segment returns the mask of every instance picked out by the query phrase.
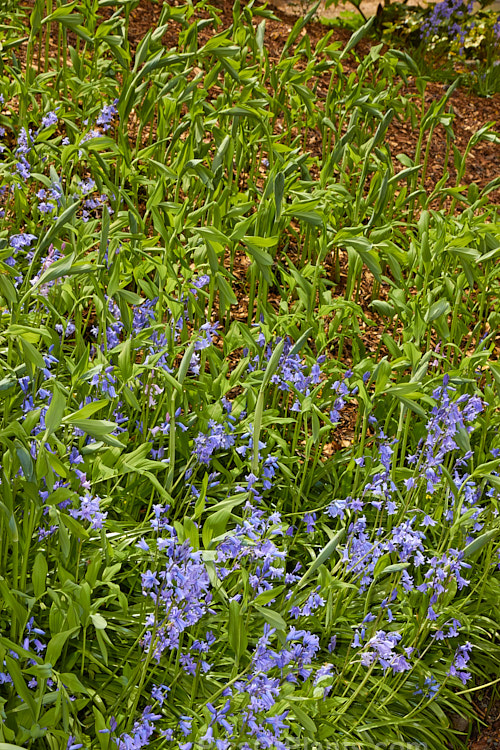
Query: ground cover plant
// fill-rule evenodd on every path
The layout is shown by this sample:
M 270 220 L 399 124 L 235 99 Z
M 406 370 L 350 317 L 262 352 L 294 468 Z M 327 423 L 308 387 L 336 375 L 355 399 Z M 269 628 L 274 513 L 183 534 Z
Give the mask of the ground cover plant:
M 426 82 L 407 53 L 374 45 L 361 57 L 356 50 L 370 22 L 342 46 L 328 32 L 313 46 L 299 18 L 275 64 L 265 45 L 270 9 L 235 3 L 229 24 L 221 23 L 221 10 L 206 4 L 158 5 L 157 22 L 138 42 L 129 41 L 137 2 L 34 2 L 28 12 L 14 3 L 2 9 L 0 287 L 1 416 L 0 557 L 0 748 L 51 749 L 375 747 L 463 747 L 467 738 L 450 722 L 452 714 L 474 717 L 472 699 L 479 686 L 497 684 L 500 575 L 498 500 L 500 485 L 498 322 L 500 232 L 494 194 L 499 182 L 463 187 L 467 159 L 479 142 L 498 143 L 493 123 L 482 124 L 463 153 L 454 144 L 453 85 L 427 107 Z M 412 121 L 419 135 L 414 154 L 392 154 L 386 136 L 390 124 Z M 428 189 L 431 142 L 438 126 L 446 129 L 446 158 L 442 178 Z

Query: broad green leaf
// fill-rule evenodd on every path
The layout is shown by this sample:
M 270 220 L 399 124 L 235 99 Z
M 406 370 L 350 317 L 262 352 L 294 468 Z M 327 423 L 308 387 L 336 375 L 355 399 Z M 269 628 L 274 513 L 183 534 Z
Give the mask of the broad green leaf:
M 448 301 L 444 299 L 441 299 L 432 304 L 425 314 L 424 319 L 427 323 L 433 322 L 434 321 L 441 316 L 448 313 L 451 309 Z
M 26 683 L 17 660 L 9 655 L 5 655 L 6 672 L 12 677 L 16 691 L 27 706 L 31 715 L 33 722 L 36 722 L 36 705 L 32 694 Z
M 294 704 L 293 703 L 292 710 L 296 717 L 301 727 L 311 736 L 316 736 L 317 728 L 314 722 L 304 711 Z
M 45 656 L 45 662 L 52 665 L 53 668 L 56 664 L 61 654 L 62 650 L 71 636 L 80 631 L 80 626 L 74 627 L 56 634 L 52 636 L 47 646 L 47 650 Z
M 267 607 L 263 607 L 259 605 L 254 605 L 256 610 L 261 614 L 266 621 L 271 627 L 284 632 L 287 630 L 287 625 L 285 621 L 281 615 L 277 612 Z
M 469 557 L 482 549 L 486 545 L 496 537 L 500 530 L 500 529 L 496 528 L 497 529 L 491 529 L 487 531 L 475 539 L 464 549 L 463 553 L 463 557 L 465 558 Z
M 81 420 L 86 419 L 96 412 L 103 408 L 104 406 L 109 405 L 109 400 L 105 399 L 101 399 L 99 400 L 90 402 L 77 411 L 70 415 L 63 417 L 62 422 L 63 423 L 71 422 L 75 420 Z
M 90 618 L 94 626 L 97 630 L 104 630 L 107 626 L 107 622 L 105 618 L 101 615 L 97 613 L 95 613 L 90 615 Z
M 369 18 L 367 22 L 356 31 L 351 37 L 342 52 L 340 58 L 341 59 L 347 55 L 361 40 L 368 32 L 375 21 L 375 16 Z M 328 0 L 326 7 L 330 4 Z
M 83 431 L 92 437 L 93 437 L 115 447 L 122 448 L 125 446 L 119 440 L 110 434 L 117 427 L 117 423 L 106 420 L 84 419 L 80 419 L 69 416 L 65 423 Z
M 245 651 L 247 647 L 247 636 L 246 636 L 244 619 L 241 612 L 240 604 L 234 600 L 229 600 L 229 613 L 228 630 L 229 642 L 238 660 Z
M 50 405 L 45 416 L 45 420 L 46 430 L 45 437 L 47 437 L 57 430 L 61 423 L 64 411 L 66 407 L 66 398 L 65 393 L 61 386 L 55 381 L 53 389 L 53 393 Z
M 46 582 L 48 571 L 48 564 L 45 556 L 43 552 L 38 552 L 35 558 L 31 577 L 33 585 L 34 593 L 37 598 L 43 595 L 46 589 Z
M 9 535 L 11 542 L 18 542 L 19 540 L 18 531 L 14 514 L 4 503 L 0 501 L 0 513 L 3 515 L 7 522 L 7 527 Z
M 276 220 L 280 219 L 282 200 L 283 202 L 285 180 L 283 172 L 279 171 L 276 175 L 274 181 L 274 192 L 276 211 Z

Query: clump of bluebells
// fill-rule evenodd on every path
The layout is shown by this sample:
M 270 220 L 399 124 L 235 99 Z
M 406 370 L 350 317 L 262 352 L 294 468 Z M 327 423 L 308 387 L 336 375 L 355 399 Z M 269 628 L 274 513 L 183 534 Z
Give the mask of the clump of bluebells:
M 217 692 L 218 702 L 206 701 L 203 713 L 182 714 L 174 723 L 165 699 L 169 684 L 154 688 L 150 699 L 155 702 L 154 732 L 184 747 L 200 742 L 215 747 L 230 747 L 235 737 L 247 738 L 249 746 L 286 748 L 295 731 L 293 708 L 282 708 L 290 684 L 297 698 L 310 692 L 325 702 L 339 690 L 338 676 L 342 671 L 377 670 L 389 681 L 404 673 L 414 687 L 415 704 L 434 700 L 445 683 L 455 679 L 465 685 L 472 677 L 467 668 L 474 650 L 463 622 L 450 615 L 449 594 L 460 597 L 470 584 L 468 549 L 489 510 L 479 502 L 497 495 L 493 486 L 477 486 L 466 467 L 473 455 L 459 448 L 461 430 L 471 434 L 484 406 L 479 396 L 458 395 L 446 376 L 433 393 L 435 402 L 416 452 L 407 457 L 407 464 L 417 469 L 398 486 L 390 466 L 394 442 L 380 432 L 377 453 L 365 456 L 372 469 L 360 497 L 333 501 L 326 509 L 332 534 L 338 527 L 345 529 L 345 541 L 340 548 L 341 580 L 357 587 L 365 608 L 356 607 L 354 598 L 344 611 L 351 624 L 350 636 L 344 627 L 327 639 L 321 629 L 328 591 L 315 581 L 302 591 L 296 587 L 304 571 L 280 513 L 264 511 L 255 476 L 246 475 L 246 484 L 235 488 L 238 493 L 248 493 L 241 520 L 211 545 L 212 551 L 195 550 L 180 528 L 171 524 L 168 507 L 154 506 L 151 522 L 152 533 L 138 544 L 158 565 L 142 574 L 142 593 L 152 605 L 142 646 L 160 665 L 176 650 L 181 670 L 198 681 L 209 680 L 216 670 L 217 618 L 221 605 L 216 589 L 221 585 L 231 594 L 232 612 L 251 611 L 251 602 L 262 597 L 262 633 L 248 649 L 244 678 Z M 433 530 L 437 523 L 429 511 L 429 498 L 441 494 L 451 471 L 455 480 L 444 519 L 446 529 L 465 516 L 455 546 L 440 545 Z M 418 628 L 408 627 L 407 610 L 409 603 L 423 614 Z M 432 672 L 432 660 L 425 660 L 425 654 L 440 653 L 439 680 Z M 391 586 L 376 586 L 378 574 L 391 573 Z M 194 630 L 188 651 L 181 651 L 182 634 Z M 316 513 L 305 516 L 308 533 L 315 533 Z M 266 620 L 266 609 L 272 619 L 279 612 L 280 627 L 272 627 Z M 149 706 L 144 723 L 148 732 L 152 729 Z M 405 493 L 412 493 L 414 502 L 409 506 L 404 501 Z M 119 747 L 126 747 L 123 734 L 115 739 Z M 247 580 L 249 596 L 240 581 Z M 213 424 L 208 437 L 216 435 Z M 200 443 L 195 441 L 197 460 Z
M 482 3 L 479 9 L 475 3 L 465 0 L 443 0 L 430 4 L 425 8 L 414 8 L 403 13 L 397 21 L 386 25 L 385 37 L 387 42 L 396 34 L 408 39 L 412 45 L 419 45 L 422 52 L 436 70 L 445 54 L 457 74 L 467 74 L 467 80 L 478 86 L 478 90 L 481 94 L 494 93 L 496 85 L 496 70 L 499 62 L 500 46 L 500 18 L 493 8 L 492 3 Z M 463 67 L 467 60 L 467 68 Z
M 421 30 L 422 38 L 426 40 L 432 39 L 433 35 L 446 33 L 449 39 L 458 42 L 460 51 L 463 52 L 464 42 L 467 32 L 467 23 L 471 23 L 470 18 L 473 8 L 473 2 L 469 2 L 467 5 L 461 0 L 444 0 L 433 5 L 430 15 L 426 18 L 422 24 Z
M 490 9 L 475 11 L 473 3 L 462 0 L 442 0 L 433 4 L 429 8 L 405 19 L 405 27 L 419 35 L 427 50 L 444 49 L 459 61 L 466 56 L 473 60 L 486 62 L 495 65 L 500 49 L 500 19 L 494 16 Z
M 140 508 L 127 532 L 134 544 L 125 547 L 117 567 L 135 574 L 118 588 L 102 574 L 110 592 L 88 616 L 104 654 L 114 645 L 104 636 L 126 584 L 134 610 L 135 660 L 143 675 L 141 694 L 129 693 L 127 671 L 116 674 L 120 689 L 133 703 L 131 714 L 109 704 L 95 728 L 119 749 L 140 748 L 158 740 L 188 748 L 198 743 L 217 748 L 231 747 L 236 737 L 256 748 L 286 748 L 301 737 L 300 711 L 307 709 L 311 695 L 326 715 L 333 715 L 347 675 L 352 686 L 344 697 L 357 705 L 355 682 L 372 677 L 390 687 L 403 678 L 407 698 L 418 711 L 447 689 L 470 682 L 475 646 L 468 619 L 458 611 L 477 575 L 471 549 L 481 549 L 484 529 L 496 521 L 496 450 L 487 480 L 480 480 L 474 470 L 474 451 L 468 447 L 486 404 L 479 394 L 460 393 L 447 375 L 431 392 L 432 405 L 418 439 L 395 466 L 394 457 L 399 442 L 369 417 L 374 446 L 353 462 L 364 478 L 356 494 L 316 492 L 314 503 L 305 496 L 300 510 L 287 498 L 290 452 L 307 398 L 315 396 L 327 435 L 336 430 L 345 408 L 369 382 L 369 373 L 360 378 L 350 370 L 338 375 L 325 357 L 307 359 L 287 340 L 254 329 L 255 343 L 236 362 L 247 390 L 212 400 L 211 416 L 188 409 L 171 384 L 184 366 L 186 388 L 192 388 L 200 376 L 204 357 L 212 356 L 223 335 L 213 320 L 196 327 L 182 340 L 187 314 L 163 316 L 159 325 L 157 298 L 132 301 L 127 309 L 108 296 L 92 332 L 73 412 L 88 416 L 60 423 L 49 433 L 56 400 L 62 398 L 56 382 L 68 321 L 60 332 L 60 347 L 51 346 L 43 356 L 43 383 L 27 373 L 16 380 L 20 424 L 28 437 L 30 461 L 47 468 L 38 493 L 34 530 L 37 554 L 45 555 L 71 532 L 81 554 L 111 543 L 129 506 L 126 477 L 137 467 L 136 483 L 144 471 L 150 503 Z M 291 430 L 255 429 L 250 389 L 272 365 L 267 384 L 267 405 Z M 93 466 L 101 436 L 110 441 L 107 493 Z M 93 434 L 92 409 L 105 409 L 111 420 L 107 431 Z M 22 457 L 15 474 L 17 484 L 31 481 L 28 457 Z M 94 742 L 74 727 L 67 739 L 68 747 Z M 125 344 L 135 368 L 135 382 L 122 364 Z M 4 690 L 15 690 L 6 658 L 2 675 Z M 175 709 L 177 692 L 193 696 L 181 713 Z M 335 607 L 336 584 L 347 588 L 342 607 Z M 42 290 L 41 298 L 49 301 L 60 292 L 57 284 Z M 52 666 L 46 670 L 53 685 L 65 684 Z M 27 689 L 42 690 L 42 683 L 34 677 Z M 102 552 L 85 564 L 101 565 Z M 321 554 L 335 538 L 337 542 L 326 557 Z M 170 502 L 160 502 L 157 493 L 166 493 Z

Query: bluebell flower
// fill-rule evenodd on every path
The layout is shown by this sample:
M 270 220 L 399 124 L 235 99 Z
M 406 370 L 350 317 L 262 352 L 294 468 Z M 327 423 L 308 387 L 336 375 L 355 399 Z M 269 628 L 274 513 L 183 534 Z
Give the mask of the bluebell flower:
M 181 730 L 185 737 L 189 736 L 191 729 L 193 718 L 186 716 L 180 716 L 178 723 L 179 729 Z
M 47 114 L 42 117 L 42 119 L 41 124 L 42 128 L 47 128 L 58 123 L 58 118 L 55 112 L 51 111 L 50 110 Z
M 448 671 L 448 675 L 458 677 L 464 685 L 471 678 L 471 674 L 465 670 L 470 659 L 470 652 L 472 649 L 472 644 L 466 642 L 463 646 L 459 646 L 456 651 L 451 665 Z
M 430 526 L 432 527 L 436 525 L 437 522 L 430 516 L 426 513 L 423 520 L 420 525 L 426 528 Z
M 118 750 L 138 750 L 149 745 L 153 734 L 155 730 L 154 723 L 159 720 L 162 716 L 151 713 L 149 705 L 144 710 L 141 719 L 133 723 L 132 734 L 126 733 L 114 739 Z
M 35 235 L 27 233 L 21 233 L 16 235 L 12 235 L 9 240 L 9 245 L 15 249 L 15 250 L 19 250 L 25 247 L 29 247 L 33 241 L 34 241 L 38 238 Z
M 212 456 L 214 452 L 220 449 L 227 449 L 233 446 L 235 442 L 235 437 L 231 432 L 227 432 L 227 428 L 232 429 L 232 424 L 227 421 L 225 425 L 214 420 L 210 420 L 208 425 L 210 430 L 207 434 L 200 432 L 194 440 L 193 454 L 200 463 L 209 464 Z
M 103 524 L 107 517 L 107 513 L 100 512 L 100 498 L 96 496 L 85 495 L 84 497 L 80 498 L 80 509 L 71 509 L 69 512 L 72 517 L 90 522 L 91 529 L 103 529 Z
M 154 685 L 151 691 L 151 695 L 154 700 L 158 701 L 159 705 L 162 706 L 167 696 L 170 691 L 170 687 L 166 685 L 162 684 L 158 686 Z
M 112 104 L 105 105 L 102 107 L 96 120 L 96 124 L 102 127 L 105 132 L 110 129 L 113 118 L 118 115 L 118 111 L 115 105 L 118 103 L 118 99 L 115 99 Z
M 194 347 L 195 351 L 199 351 L 209 347 L 213 344 L 217 331 L 219 324 L 218 322 L 213 323 L 207 322 L 200 327 L 199 332 L 201 338 L 196 339 Z
M 306 513 L 304 516 L 304 521 L 306 524 L 306 532 L 309 534 L 314 532 L 315 531 L 316 519 L 316 513 Z

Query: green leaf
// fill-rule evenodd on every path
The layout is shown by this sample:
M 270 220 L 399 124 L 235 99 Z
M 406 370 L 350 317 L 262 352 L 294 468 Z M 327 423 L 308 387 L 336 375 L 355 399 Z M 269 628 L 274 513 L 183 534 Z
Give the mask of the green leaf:
M 99 410 L 110 403 L 108 399 L 102 399 L 91 402 L 72 414 L 67 416 L 62 419 L 62 423 L 72 422 L 72 420 L 79 419 L 86 419 Z
M 37 249 L 38 254 L 42 253 L 59 234 L 63 227 L 69 222 L 70 222 L 76 213 L 79 207 L 79 203 L 76 202 L 67 207 L 60 215 L 44 237 L 40 242 Z M 56 261 L 51 268 L 60 263 L 60 261 Z M 72 253 L 71 255 L 66 257 L 72 257 Z M 52 278 L 58 278 L 56 276 Z
M 411 398 L 402 396 L 398 394 L 395 394 L 398 399 L 408 410 L 412 411 L 417 414 L 423 418 L 427 417 L 426 416 L 426 411 Z
M 9 537 L 11 542 L 18 542 L 19 540 L 18 532 L 16 523 L 15 518 L 13 513 L 4 503 L 0 501 L 0 512 L 2 512 L 4 516 L 7 521 L 7 528 L 9 533 Z
M 240 605 L 236 600 L 229 600 L 229 613 L 228 630 L 229 642 L 238 660 L 245 651 L 247 647 L 247 638 L 245 630 L 245 626 Z
M 304 584 L 316 571 L 322 564 L 331 558 L 337 547 L 344 537 L 345 529 L 340 529 L 335 535 L 325 546 L 298 582 L 295 588 L 300 589 Z
M 31 577 L 35 596 L 38 598 L 44 594 L 46 590 L 46 581 L 48 570 L 48 564 L 45 556 L 42 552 L 38 552 L 35 558 Z
M 22 444 L 19 440 L 15 440 L 16 452 L 21 465 L 22 470 L 24 475 L 29 482 L 34 482 L 35 480 L 34 465 L 30 454 L 26 448 Z
M 268 284 L 272 284 L 272 278 L 269 269 L 273 264 L 273 258 L 264 250 L 247 241 L 245 244 L 249 254 L 255 262 L 256 265 L 263 277 Z
M 84 419 L 77 419 L 73 418 L 67 421 L 68 423 L 75 427 L 83 430 L 94 437 L 101 437 L 108 434 L 117 427 L 117 423 L 106 420 Z
M 284 632 L 286 631 L 287 627 L 286 623 L 282 616 L 277 612 L 271 609 L 257 605 L 254 605 L 256 610 L 262 615 L 268 624 L 272 627 Z
M 264 373 L 262 384 L 260 388 L 255 409 L 254 420 L 253 443 L 252 471 L 257 475 L 258 464 L 259 444 L 259 440 L 262 423 L 262 419 L 264 407 L 265 390 L 272 376 L 277 369 L 284 347 L 285 341 L 283 338 L 275 348 Z
M 117 427 L 117 423 L 106 420 L 82 419 L 76 419 L 73 417 L 68 418 L 66 423 L 71 425 L 75 428 L 82 430 L 92 437 L 103 441 L 115 447 L 124 448 L 124 444 L 109 434 Z
M 375 573 L 375 577 L 388 574 L 400 572 L 408 568 L 411 563 L 405 562 L 397 563 L 385 566 L 382 569 Z
M 386 112 L 378 126 L 373 139 L 373 147 L 375 147 L 381 142 L 384 137 L 387 130 L 396 112 L 391 108 Z
M 500 391 L 500 366 L 497 365 L 490 361 L 489 360 L 488 365 L 495 381 L 498 390 Z
M 274 192 L 276 211 L 276 220 L 280 219 L 281 211 L 281 207 L 284 194 L 284 188 L 285 180 L 284 173 L 280 171 L 276 175 L 274 181 Z
M 124 382 L 128 382 L 132 375 L 133 370 L 132 357 L 133 350 L 132 347 L 132 338 L 127 338 L 123 343 L 118 358 L 118 366 Z
M 304 728 L 309 735 L 313 736 L 316 734 L 317 730 L 316 726 L 313 720 L 301 709 L 294 704 L 293 703 L 292 710 L 300 724 L 302 728 Z
M 193 341 L 189 346 L 186 351 L 181 361 L 177 375 L 177 381 L 181 386 L 185 378 L 193 356 L 195 349 L 195 342 Z
M 461 450 L 465 453 L 471 450 L 471 447 L 469 435 L 467 431 L 463 426 L 456 431 L 455 435 L 455 439 L 458 446 Z
M 45 658 L 45 662 L 51 664 L 53 668 L 56 664 L 66 643 L 71 636 L 80 630 L 80 625 L 53 635 L 47 646 Z
M 319 442 L 320 434 L 320 424 L 318 416 L 316 412 L 313 412 L 311 417 L 312 437 L 314 443 L 316 444 Z
M 209 476 L 208 472 L 205 472 L 199 491 L 199 495 L 196 501 L 193 518 L 195 519 L 199 518 L 202 514 L 205 508 L 206 502 L 206 496 L 208 485 Z
M 238 304 L 238 300 L 234 292 L 225 278 L 219 272 L 215 278 L 215 282 L 219 292 L 222 306 L 225 308 Z
M 60 673 L 59 677 L 63 685 L 70 691 L 75 694 L 80 693 L 84 695 L 88 694 L 87 688 L 85 687 L 74 673 L 64 672 L 66 673 Z
M 46 426 L 45 439 L 59 428 L 61 423 L 64 411 L 66 407 L 66 397 L 63 388 L 55 380 L 53 388 L 53 393 L 50 405 L 45 416 L 45 424 Z
M 300 16 L 295 23 L 288 37 L 281 54 L 280 60 L 286 59 L 289 50 L 301 32 L 313 17 L 315 14 L 320 4 L 319 0 L 308 9 L 307 14 Z
M 0 272 L 0 292 L 7 302 L 10 308 L 17 302 L 17 292 L 8 275 Z
M 105 618 L 101 615 L 97 613 L 95 613 L 90 615 L 90 618 L 94 626 L 97 630 L 104 630 L 107 626 L 107 622 Z
M 32 694 L 25 681 L 18 663 L 16 659 L 9 655 L 5 655 L 5 661 L 8 673 L 11 676 L 14 683 L 14 686 L 17 692 L 27 706 L 31 715 L 33 722 L 36 722 L 36 706 Z
M 304 345 L 307 341 L 313 329 L 312 327 L 309 327 L 301 336 L 296 342 L 290 351 L 289 355 L 290 359 L 300 352 Z
M 102 211 L 102 219 L 101 234 L 99 248 L 99 258 L 102 259 L 104 258 L 106 250 L 108 246 L 108 241 L 110 225 L 110 215 L 107 206 L 103 204 Z
M 361 40 L 368 32 L 373 24 L 375 20 L 375 16 L 373 16 L 352 35 L 343 51 L 340 56 L 340 60 L 348 54 Z M 327 8 L 328 6 L 328 0 L 327 2 Z
M 0 575 L 0 591 L 1 597 L 10 609 L 12 613 L 15 622 L 19 628 L 23 627 L 28 618 L 28 613 L 23 604 L 16 599 L 13 593 L 8 586 L 4 578 Z
M 466 558 L 472 555 L 480 550 L 491 541 L 495 538 L 495 536 L 499 533 L 500 529 L 491 529 L 475 539 L 470 544 L 466 546 L 463 553 L 463 557 Z
M 285 586 L 278 586 L 278 587 L 270 589 L 259 594 L 255 600 L 254 599 L 254 604 L 259 605 L 265 605 L 275 598 L 284 590 Z
M 272 376 L 275 372 L 278 366 L 284 348 L 285 342 L 283 338 L 277 345 L 274 350 L 272 355 L 267 365 L 260 390 L 263 391 L 267 386 Z
M 448 314 L 451 308 L 449 303 L 446 299 L 441 299 L 432 304 L 425 314 L 424 318 L 425 322 L 430 323 L 432 322 L 444 314 Z
M 202 540 L 205 549 L 208 549 L 211 541 L 214 537 L 216 538 L 224 532 L 231 513 L 229 509 L 222 509 L 210 515 L 204 523 L 202 533 Z

